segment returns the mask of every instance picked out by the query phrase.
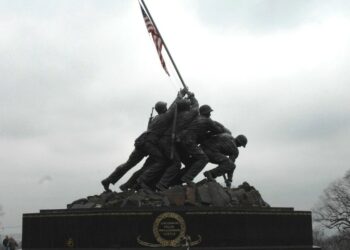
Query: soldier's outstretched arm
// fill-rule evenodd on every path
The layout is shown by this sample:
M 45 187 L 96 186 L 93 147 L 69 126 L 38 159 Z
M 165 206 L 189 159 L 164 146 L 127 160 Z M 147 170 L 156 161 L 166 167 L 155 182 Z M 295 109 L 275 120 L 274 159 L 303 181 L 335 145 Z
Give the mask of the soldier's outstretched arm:
M 180 93 L 184 96 L 189 93 L 190 93 L 188 88 L 186 87 L 187 88 L 180 89 Z
M 230 130 L 220 123 L 216 121 L 213 121 L 216 126 L 220 128 L 221 131 L 222 129 L 222 133 L 225 133 L 232 134 Z
M 195 97 L 194 93 L 190 92 L 189 91 L 187 95 L 191 103 L 191 110 L 198 110 L 199 112 L 199 105 L 198 101 Z
M 208 131 L 210 136 L 223 133 L 225 132 L 223 126 L 219 126 L 222 124 L 216 122 L 216 121 L 211 120 L 213 119 L 208 118 Z
M 175 107 L 175 105 L 178 101 L 183 99 L 186 93 L 184 95 L 184 91 L 183 90 L 185 89 L 181 89 L 178 93 L 175 99 L 169 107 L 168 110 L 174 109 Z
M 177 104 L 178 101 L 182 100 L 182 95 L 178 95 L 174 101 L 168 109 L 163 115 L 162 113 L 163 120 L 166 121 L 166 120 L 168 121 L 173 118 L 176 110 Z

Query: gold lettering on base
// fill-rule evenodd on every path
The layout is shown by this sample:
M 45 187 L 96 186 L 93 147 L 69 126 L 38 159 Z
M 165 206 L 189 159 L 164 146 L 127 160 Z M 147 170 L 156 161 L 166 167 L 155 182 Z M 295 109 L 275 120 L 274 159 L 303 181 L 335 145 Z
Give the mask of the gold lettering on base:
M 192 238 L 186 235 L 186 226 L 185 221 L 182 216 L 176 213 L 170 212 L 166 212 L 161 214 L 155 219 L 152 230 L 157 243 L 151 243 L 141 240 L 141 236 L 137 236 L 137 242 L 141 245 L 149 247 L 178 247 L 187 244 L 191 246 L 198 245 L 201 241 L 201 236 L 199 235 L 196 241 L 187 240 Z

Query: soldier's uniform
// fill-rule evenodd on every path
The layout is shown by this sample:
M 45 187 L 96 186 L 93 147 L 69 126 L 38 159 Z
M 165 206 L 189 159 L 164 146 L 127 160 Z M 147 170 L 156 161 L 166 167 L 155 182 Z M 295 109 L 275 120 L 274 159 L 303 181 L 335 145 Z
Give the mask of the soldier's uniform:
M 154 173 L 153 171 L 164 167 L 168 160 L 163 153 L 159 146 L 159 140 L 166 130 L 171 126 L 174 116 L 176 109 L 177 102 L 183 98 L 178 96 L 175 102 L 171 106 L 166 113 L 156 116 L 152 121 L 148 129 L 147 134 L 145 138 L 143 143 L 140 143 L 140 147 L 144 150 L 149 152 L 149 155 L 153 162 L 147 169 L 147 171 L 144 171 L 137 181 L 141 184 L 146 183 L 154 177 Z
M 210 162 L 218 165 L 217 167 L 207 172 L 209 172 L 213 178 L 224 175 L 224 174 L 228 174 L 228 181 L 232 181 L 232 176 L 235 169 L 235 161 L 239 154 L 239 151 L 234 139 L 231 134 L 227 133 L 222 133 L 209 137 L 207 140 L 203 141 L 201 145 L 203 150 L 208 157 Z
M 216 124 L 213 120 L 208 117 L 203 116 L 199 114 L 179 135 L 180 143 L 181 147 L 185 150 L 188 155 L 191 155 L 192 159 L 194 162 L 182 177 L 181 180 L 184 182 L 192 182 L 195 176 L 205 167 L 209 160 L 208 158 L 202 149 L 198 144 L 200 139 L 205 137 L 209 133 L 213 134 L 217 134 L 223 132 L 223 129 Z
M 107 182 L 113 184 L 114 184 L 121 178 L 125 175 L 125 173 L 138 164 L 144 157 L 148 155 L 148 153 L 137 147 L 135 147 L 131 154 L 126 162 L 118 166 L 107 178 L 103 180 L 103 182 Z
M 145 164 L 139 171 L 135 172 L 129 180 L 122 186 L 128 188 L 136 184 L 135 180 L 142 175 L 143 180 L 149 187 L 154 186 L 155 182 L 157 182 L 157 188 L 167 188 L 172 180 L 178 173 L 181 167 L 181 162 L 176 145 L 171 145 L 173 144 L 172 135 L 172 125 L 164 133 L 164 134 L 159 140 L 159 148 L 161 149 L 164 156 L 167 160 L 166 164 L 162 165 L 158 164 L 149 163 L 150 158 L 148 158 Z M 192 105 L 188 111 L 182 111 L 180 107 L 178 107 L 178 111 L 176 124 L 175 131 L 180 131 L 192 121 L 199 114 L 198 109 L 198 101 L 193 97 L 191 97 L 191 101 Z M 173 157 L 171 160 L 171 152 L 173 148 Z
M 164 134 L 159 141 L 160 147 L 163 151 L 163 152 L 170 160 L 170 165 L 163 169 L 158 169 L 158 172 L 163 171 L 164 172 L 159 181 L 157 185 L 158 188 L 167 188 L 178 173 L 181 167 L 181 162 L 179 154 L 177 149 L 177 145 L 173 144 L 172 135 L 172 128 L 169 128 Z M 197 99 L 193 96 L 190 97 L 191 105 L 190 110 L 186 111 L 180 111 L 178 114 L 175 127 L 175 134 L 184 129 L 199 115 L 199 107 Z M 171 151 L 173 149 L 173 157 L 174 158 L 170 159 Z
M 144 171 L 148 169 L 149 166 L 153 164 L 153 160 L 152 159 L 148 157 L 145 162 L 143 166 L 138 170 L 132 174 L 132 175 L 124 184 L 120 185 L 120 189 L 123 191 L 127 190 L 128 189 L 137 189 L 138 187 L 137 179 L 141 176 Z
M 158 142 L 159 138 L 164 132 L 168 127 L 172 120 L 175 110 L 175 103 L 182 98 L 178 96 L 173 103 L 165 113 L 161 113 L 154 117 L 150 122 L 148 126 L 148 130 L 140 135 L 135 141 L 135 147 L 133 151 L 126 162 L 118 166 L 112 173 L 112 174 L 102 181 L 102 182 L 115 184 L 119 179 L 123 177 L 125 173 L 138 164 L 144 157 L 149 156 L 155 162 L 162 164 L 164 163 L 164 157 L 161 151 L 158 146 Z

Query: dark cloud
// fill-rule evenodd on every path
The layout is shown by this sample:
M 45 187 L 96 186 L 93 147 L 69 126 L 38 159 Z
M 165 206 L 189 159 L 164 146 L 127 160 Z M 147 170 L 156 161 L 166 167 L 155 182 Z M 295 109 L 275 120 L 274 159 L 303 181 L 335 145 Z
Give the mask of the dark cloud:
M 228 29 L 238 29 L 249 30 L 253 32 L 269 32 L 298 27 L 306 22 L 317 22 L 322 20 L 325 16 L 341 14 L 345 15 L 350 12 L 350 5 L 348 1 L 344 0 L 333 1 L 321 0 L 296 0 L 292 1 L 286 0 L 253 0 L 249 1 L 241 0 L 237 1 L 225 0 L 220 1 L 208 0 L 199 0 L 194 2 L 188 3 L 194 7 L 199 18 L 210 27 L 220 31 L 224 31 Z

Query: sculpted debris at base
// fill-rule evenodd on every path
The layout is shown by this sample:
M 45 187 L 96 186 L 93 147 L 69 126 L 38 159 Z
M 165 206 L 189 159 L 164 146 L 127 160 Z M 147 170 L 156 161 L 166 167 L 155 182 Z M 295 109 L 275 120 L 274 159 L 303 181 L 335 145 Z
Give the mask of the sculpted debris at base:
M 193 186 L 175 186 L 165 191 L 153 192 L 146 190 L 118 192 L 104 192 L 100 195 L 96 195 L 74 201 L 73 203 L 67 205 L 68 209 L 110 208 L 124 208 L 151 207 L 191 206 L 204 207 L 214 206 L 217 207 L 256 207 L 260 208 L 265 207 L 270 207 L 269 204 L 264 201 L 259 192 L 252 186 L 245 182 L 236 188 L 225 188 L 215 181 L 210 181 L 204 180 Z

